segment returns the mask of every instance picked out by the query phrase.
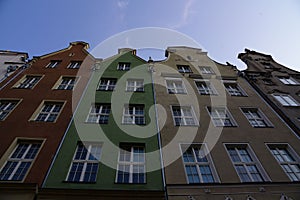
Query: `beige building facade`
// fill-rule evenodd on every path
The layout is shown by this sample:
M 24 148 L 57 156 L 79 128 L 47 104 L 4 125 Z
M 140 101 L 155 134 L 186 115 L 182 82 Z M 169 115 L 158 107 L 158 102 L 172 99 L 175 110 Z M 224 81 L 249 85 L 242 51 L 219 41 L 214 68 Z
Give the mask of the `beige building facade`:
M 229 64 L 225 65 L 216 62 L 209 58 L 207 54 L 200 49 L 185 47 L 169 47 L 166 51 L 166 60 L 149 64 L 152 72 L 157 106 L 158 125 L 161 137 L 162 151 L 167 193 L 170 200 L 189 199 L 278 199 L 287 198 L 300 199 L 300 184 L 299 164 L 300 144 L 299 139 L 243 78 L 239 76 L 236 67 Z

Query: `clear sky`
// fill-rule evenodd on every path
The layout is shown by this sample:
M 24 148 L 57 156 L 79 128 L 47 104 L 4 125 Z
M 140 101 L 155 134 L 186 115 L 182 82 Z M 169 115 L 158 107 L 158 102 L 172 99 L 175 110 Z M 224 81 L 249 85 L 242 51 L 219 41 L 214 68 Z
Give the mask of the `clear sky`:
M 300 0 L 253 0 L 249 1 L 237 0 L 124 0 L 26 0 L 0 0 L 0 16 L 1 26 L 0 49 L 7 50 L 28 52 L 30 57 L 42 55 L 68 46 L 69 42 L 76 41 L 87 41 L 90 45 L 90 49 L 94 48 L 100 43 L 112 36 L 121 32 L 136 28 L 151 27 L 158 27 L 171 29 L 187 35 L 199 43 L 208 53 L 211 58 L 220 63 L 229 62 L 244 70 L 245 66 L 236 56 L 246 48 L 269 54 L 278 62 L 296 70 L 300 71 Z M 163 58 L 163 51 L 161 51 L 161 58 Z

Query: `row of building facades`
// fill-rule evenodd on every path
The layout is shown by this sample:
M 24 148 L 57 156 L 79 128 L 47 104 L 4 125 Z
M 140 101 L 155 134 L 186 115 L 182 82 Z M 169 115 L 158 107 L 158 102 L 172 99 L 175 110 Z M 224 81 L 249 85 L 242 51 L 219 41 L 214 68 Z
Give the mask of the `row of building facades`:
M 246 49 L 237 56 L 248 66 L 246 70 L 240 71 L 231 64 L 221 64 L 209 58 L 206 51 L 189 47 L 167 47 L 166 52 L 166 59 L 161 61 L 145 60 L 136 55 L 136 50 L 127 48 L 119 49 L 116 55 L 103 59 L 93 57 L 88 51 L 88 44 L 84 42 L 72 42 L 67 48 L 28 60 L 28 54 L 22 52 L 0 51 L 0 199 L 20 199 L 24 200 L 51 199 L 148 199 L 193 200 L 211 199 L 216 200 L 258 200 L 262 199 L 295 200 L 300 198 L 300 73 L 275 62 L 271 56 Z

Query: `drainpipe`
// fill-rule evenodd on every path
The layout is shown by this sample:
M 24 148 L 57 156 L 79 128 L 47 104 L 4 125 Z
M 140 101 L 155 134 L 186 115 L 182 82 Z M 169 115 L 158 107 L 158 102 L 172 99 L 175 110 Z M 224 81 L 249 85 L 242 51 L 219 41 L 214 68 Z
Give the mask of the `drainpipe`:
M 163 161 L 162 147 L 161 140 L 160 129 L 158 119 L 158 113 L 156 105 L 156 93 L 154 87 L 153 73 L 154 71 L 154 63 L 150 56 L 148 62 L 149 63 L 148 68 L 148 70 L 150 73 L 152 85 L 153 96 L 154 100 L 155 113 L 157 133 L 158 145 L 160 156 L 161 169 L 163 185 L 165 197 L 166 200 L 168 200 L 167 190 L 166 186 L 165 175 Z

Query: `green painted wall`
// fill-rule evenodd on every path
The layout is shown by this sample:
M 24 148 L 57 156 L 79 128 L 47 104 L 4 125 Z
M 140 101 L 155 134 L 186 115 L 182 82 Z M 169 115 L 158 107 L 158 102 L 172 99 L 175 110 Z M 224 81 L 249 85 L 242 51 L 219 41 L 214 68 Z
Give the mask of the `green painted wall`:
M 45 183 L 44 187 L 49 188 L 98 189 L 107 189 L 134 190 L 138 189 L 147 190 L 162 190 L 163 188 L 158 146 L 154 107 L 153 94 L 151 82 L 151 75 L 148 71 L 148 63 L 129 52 L 123 54 L 119 54 L 105 60 L 96 66 L 93 73 L 86 91 L 79 106 L 72 123 L 67 133 L 53 166 Z M 146 154 L 146 170 L 151 170 L 146 175 L 146 184 L 121 184 L 115 183 L 119 149 L 118 148 L 120 142 L 137 143 L 144 143 Z M 96 183 L 75 183 L 65 182 L 69 169 L 78 141 L 98 142 L 102 143 L 102 150 L 99 169 Z M 124 104 L 129 103 L 136 104 L 145 104 L 145 113 L 146 125 L 141 126 L 121 124 Z M 92 103 L 111 103 L 112 109 L 109 118 L 108 124 L 102 124 L 102 125 L 85 122 L 87 118 Z M 110 91 L 95 91 L 101 78 L 118 78 L 117 86 L 114 92 Z M 125 92 L 127 78 L 144 79 L 145 86 L 143 92 Z M 119 62 L 131 62 L 131 71 L 118 71 L 117 66 Z

